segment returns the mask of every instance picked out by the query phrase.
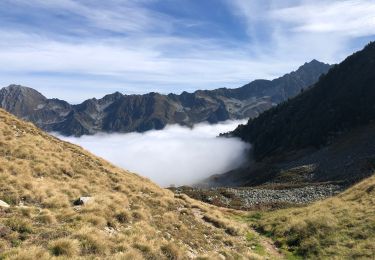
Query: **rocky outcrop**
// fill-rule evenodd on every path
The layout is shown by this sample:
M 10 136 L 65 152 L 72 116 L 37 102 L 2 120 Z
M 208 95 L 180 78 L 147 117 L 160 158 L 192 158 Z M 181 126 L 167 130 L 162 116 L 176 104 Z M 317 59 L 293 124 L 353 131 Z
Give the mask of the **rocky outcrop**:
M 285 75 L 274 80 L 256 80 L 239 88 L 232 89 L 222 88 L 214 90 L 199 90 L 193 93 L 184 92 L 179 95 L 175 94 L 163 95 L 156 93 L 150 93 L 143 95 L 124 95 L 118 92 L 106 96 L 100 99 L 93 98 L 76 105 L 71 105 L 64 101 L 56 99 L 48 99 L 34 89 L 16 85 L 11 85 L 0 90 L 0 107 L 5 109 L 23 119 L 33 122 L 41 128 L 48 131 L 55 131 L 65 135 L 73 135 L 77 136 L 99 132 L 130 132 L 135 131 L 142 132 L 153 129 L 162 129 L 168 124 L 177 124 L 191 126 L 196 123 L 207 121 L 211 123 L 232 119 L 254 118 L 264 111 L 283 101 L 296 95 L 303 89 L 315 83 L 321 75 L 329 70 L 330 65 L 314 60 L 303 65 L 296 71 Z

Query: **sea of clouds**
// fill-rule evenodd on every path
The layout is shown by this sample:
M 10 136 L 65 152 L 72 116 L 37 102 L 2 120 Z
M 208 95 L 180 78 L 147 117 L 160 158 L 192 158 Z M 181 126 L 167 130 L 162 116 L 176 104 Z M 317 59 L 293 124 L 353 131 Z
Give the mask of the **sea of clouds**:
M 175 125 L 170 125 L 162 130 L 154 130 L 143 133 L 109 134 L 102 133 L 90 136 L 74 137 L 68 137 L 58 136 L 59 138 L 79 145 L 93 153 L 109 161 L 118 166 L 141 175 L 149 178 L 160 185 L 166 187 L 172 185 L 191 185 L 214 174 L 220 174 L 241 166 L 246 162 L 249 145 L 236 138 L 217 138 L 220 133 L 231 131 L 238 125 L 247 121 L 227 121 L 216 124 L 200 123 L 191 128 Z

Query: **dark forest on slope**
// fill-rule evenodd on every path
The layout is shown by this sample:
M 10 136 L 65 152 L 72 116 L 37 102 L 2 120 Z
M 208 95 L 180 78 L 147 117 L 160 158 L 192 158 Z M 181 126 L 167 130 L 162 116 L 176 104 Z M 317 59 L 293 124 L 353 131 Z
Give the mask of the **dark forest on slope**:
M 258 117 L 250 120 L 247 124 L 238 127 L 233 134 L 252 144 L 254 155 L 256 160 L 279 153 L 311 147 L 317 148 L 329 143 L 334 138 L 358 126 L 371 122 L 375 117 L 375 43 L 371 42 L 362 50 L 350 56 L 340 64 L 333 67 L 327 74 L 322 76 L 316 84 L 293 99 L 287 101 L 267 111 Z

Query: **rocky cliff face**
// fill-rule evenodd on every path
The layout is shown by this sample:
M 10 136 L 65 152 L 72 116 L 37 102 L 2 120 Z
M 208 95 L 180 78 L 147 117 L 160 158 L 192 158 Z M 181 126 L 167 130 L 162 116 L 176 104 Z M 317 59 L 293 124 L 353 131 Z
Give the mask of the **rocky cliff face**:
M 73 135 L 78 136 L 86 134 L 93 134 L 100 131 L 109 132 L 129 132 L 136 131 L 141 132 L 153 129 L 161 129 L 168 124 L 177 124 L 190 126 L 196 123 L 207 121 L 211 123 L 232 119 L 254 118 L 264 111 L 279 103 L 300 93 L 302 89 L 306 88 L 315 83 L 321 75 L 329 71 L 330 65 L 314 60 L 301 66 L 298 70 L 271 81 L 267 80 L 256 80 L 242 87 L 234 89 L 223 88 L 214 90 L 199 90 L 193 93 L 184 92 L 179 95 L 174 94 L 164 95 L 156 93 L 150 93 L 143 95 L 124 95 L 117 92 L 106 96 L 100 99 L 89 99 L 78 105 L 71 105 L 64 101 L 56 99 L 48 99 L 34 89 L 16 85 L 12 85 L 0 90 L 0 101 L 1 107 L 21 118 L 31 121 L 43 129 L 49 131 L 56 131 L 66 135 Z

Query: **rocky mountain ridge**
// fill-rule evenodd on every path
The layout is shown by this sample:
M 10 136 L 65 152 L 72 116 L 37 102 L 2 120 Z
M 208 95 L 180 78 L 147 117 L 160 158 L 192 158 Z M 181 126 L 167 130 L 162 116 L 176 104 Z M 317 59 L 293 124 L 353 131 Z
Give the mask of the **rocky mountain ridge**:
M 78 136 L 100 132 L 142 132 L 153 129 L 162 129 L 168 124 L 177 124 L 191 126 L 196 123 L 207 121 L 211 123 L 232 119 L 254 118 L 264 111 L 283 101 L 295 96 L 304 89 L 315 83 L 321 75 L 327 72 L 331 66 L 314 60 L 301 66 L 295 71 L 273 80 L 256 80 L 239 88 L 231 89 L 223 88 L 212 90 L 199 90 L 193 93 L 184 92 L 179 95 L 175 94 L 164 95 L 157 93 L 150 93 L 142 95 L 124 95 L 118 92 L 107 95 L 100 99 L 89 99 L 78 105 L 72 105 L 63 100 L 55 99 L 48 99 L 34 89 L 17 85 L 13 85 L 0 89 L 0 107 L 21 118 L 32 122 L 46 131 L 54 131 L 66 135 L 73 135 Z

